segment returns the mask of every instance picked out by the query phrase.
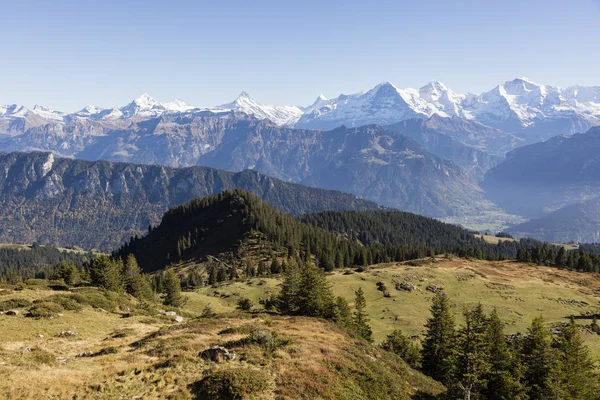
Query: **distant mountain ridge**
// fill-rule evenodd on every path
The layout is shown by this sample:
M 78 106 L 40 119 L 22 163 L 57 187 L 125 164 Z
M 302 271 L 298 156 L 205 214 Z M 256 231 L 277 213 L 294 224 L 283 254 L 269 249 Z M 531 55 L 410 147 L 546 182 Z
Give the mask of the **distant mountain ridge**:
M 82 120 L 67 124 L 56 123 L 30 128 L 24 134 L 0 138 L 0 148 L 6 151 L 49 151 L 62 156 L 91 160 L 107 160 L 182 167 L 201 165 L 233 171 L 251 169 L 286 181 L 347 192 L 370 199 L 382 205 L 436 217 L 463 214 L 481 203 L 483 195 L 476 182 L 459 167 L 428 152 L 415 141 L 393 131 L 377 126 L 350 128 L 342 127 L 326 132 L 280 127 L 270 121 L 235 112 L 219 113 L 205 112 L 184 114 L 167 114 L 115 126 L 98 121 Z
M 29 109 L 21 105 L 0 106 L 0 133 L 23 131 L 23 125 L 34 126 L 52 121 L 67 124 L 77 120 L 87 120 L 117 123 L 122 120 L 152 118 L 167 114 L 214 112 L 242 112 L 260 119 L 268 119 L 280 126 L 292 126 L 298 128 L 328 130 L 341 126 L 356 127 L 369 124 L 390 125 L 407 119 L 416 118 L 426 119 L 435 115 L 443 117 L 465 119 L 520 136 L 530 143 L 560 134 L 569 134 L 585 131 L 591 127 L 600 124 L 600 86 L 574 86 L 563 88 L 538 84 L 526 78 L 518 78 L 499 85 L 488 91 L 480 94 L 458 94 L 439 81 L 433 81 L 418 89 L 397 87 L 389 82 L 384 82 L 363 93 L 343 95 L 328 100 L 322 94 L 308 107 L 266 105 L 258 102 L 244 92 L 233 102 L 219 106 L 209 107 L 196 107 L 179 100 L 162 103 L 145 94 L 124 106 L 104 109 L 96 106 L 88 106 L 75 113 L 55 111 L 39 106 Z
M 146 232 L 149 225 L 157 224 L 165 211 L 170 207 L 228 189 L 240 188 L 256 194 L 272 205 L 290 214 L 299 215 L 303 213 L 335 209 L 377 209 L 379 205 L 344 193 L 312 188 L 285 182 L 250 171 L 235 173 L 204 167 L 193 167 L 182 169 L 154 166 L 99 161 L 95 162 L 56 158 L 50 153 L 0 153 L 0 242 L 25 243 L 37 242 L 65 247 L 75 245 L 88 249 L 95 248 L 110 251 L 132 236 Z
M 558 243 L 576 242 L 583 243 L 600 243 L 600 198 L 596 198 L 582 203 L 573 204 L 560 209 L 538 219 L 534 219 L 530 221 L 510 227 L 506 231 L 518 237 L 531 237 L 540 240 Z
M 488 171 L 482 184 L 490 199 L 511 212 L 531 218 L 538 218 L 548 213 L 572 204 L 580 203 L 600 196 L 600 127 L 596 127 L 583 134 L 577 134 L 570 137 L 558 136 L 546 141 L 516 149 L 507 154 L 505 161 Z

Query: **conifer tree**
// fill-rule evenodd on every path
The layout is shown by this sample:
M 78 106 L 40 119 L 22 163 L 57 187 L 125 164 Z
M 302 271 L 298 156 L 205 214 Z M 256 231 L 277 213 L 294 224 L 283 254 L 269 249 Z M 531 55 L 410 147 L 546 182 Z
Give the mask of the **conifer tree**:
M 334 315 L 333 319 L 336 323 L 349 332 L 352 328 L 352 314 L 348 303 L 343 297 L 339 296 L 335 299 Z
M 106 255 L 101 255 L 92 260 L 90 267 L 90 277 L 93 285 L 103 288 L 110 291 L 123 292 L 124 288 L 123 271 L 122 262 L 113 259 Z
M 518 359 L 507 342 L 504 332 L 504 325 L 499 316 L 495 308 L 490 315 L 487 332 L 487 338 L 489 349 L 489 357 L 490 369 L 487 375 L 487 386 L 483 391 L 484 397 L 488 400 L 508 400 L 513 399 L 518 400 L 525 399 L 524 393 L 524 389 L 520 381 L 521 374 L 521 370 Z
M 72 285 L 78 283 L 80 280 L 80 274 L 78 269 L 75 264 L 71 262 L 63 261 L 58 266 L 56 270 L 56 278 L 61 279 L 68 285 Z
M 386 340 L 382 343 L 382 347 L 386 350 L 392 352 L 402 358 L 407 364 L 416 369 L 420 368 L 420 352 L 418 346 L 409 339 L 402 331 L 397 329 L 387 336 Z
M 209 268 L 208 278 L 207 283 L 210 285 L 214 285 L 217 281 L 217 270 L 215 266 L 211 264 Z
M 149 281 L 146 276 L 142 272 L 133 254 L 129 254 L 124 264 L 124 269 L 123 273 L 125 286 L 125 290 L 130 294 L 139 299 L 150 299 L 152 296 L 152 289 Z
M 366 311 L 366 301 L 362 287 L 359 287 L 359 289 L 355 291 L 355 309 L 353 321 L 353 328 L 356 333 L 361 337 L 368 341 L 372 341 L 372 332 L 371 328 L 368 323 L 369 322 L 368 315 Z
M 333 302 L 333 297 L 330 286 L 322 270 L 310 264 L 306 264 L 301 270 L 300 277 L 300 284 L 298 289 L 296 302 L 298 309 L 298 313 L 301 315 L 326 318 L 333 318 L 334 311 Z
M 185 303 L 185 298 L 181 294 L 181 288 L 180 281 L 178 277 L 171 267 L 163 272 L 162 282 L 162 286 L 165 294 L 164 303 L 166 305 L 177 307 L 182 307 Z
M 458 331 L 457 338 L 454 373 L 450 385 L 450 392 L 456 394 L 458 398 L 463 398 L 466 400 L 473 398 L 478 398 L 480 393 L 485 387 L 487 383 L 486 378 L 490 370 L 489 357 L 489 344 L 487 336 L 487 318 L 484 313 L 482 305 L 480 303 L 471 310 L 465 309 L 464 313 L 465 325 Z
M 277 300 L 277 309 L 283 314 L 296 314 L 298 311 L 298 297 L 301 281 L 301 272 L 297 262 L 290 262 L 284 275 L 280 293 Z
M 559 336 L 554 342 L 553 346 L 556 350 L 556 374 L 558 377 L 558 384 L 555 389 L 554 398 L 578 400 L 591 399 L 593 393 L 589 391 L 598 385 L 591 385 L 594 380 L 593 369 L 593 364 L 590 357 L 588 348 L 584 344 L 574 319 L 575 318 L 571 318 L 569 324 L 561 329 Z
M 422 369 L 423 373 L 447 385 L 451 381 L 454 359 L 455 324 L 453 315 L 451 311 L 448 297 L 442 291 L 435 296 L 431 309 L 431 316 L 427 321 L 426 326 L 426 332 L 422 350 Z
M 537 317 L 532 322 L 523 341 L 521 352 L 522 362 L 524 369 L 524 384 L 526 388 L 526 392 L 530 400 L 545 400 L 552 397 L 551 381 L 554 365 L 554 359 L 552 350 L 550 344 L 549 334 L 544 326 L 544 321 L 542 317 Z

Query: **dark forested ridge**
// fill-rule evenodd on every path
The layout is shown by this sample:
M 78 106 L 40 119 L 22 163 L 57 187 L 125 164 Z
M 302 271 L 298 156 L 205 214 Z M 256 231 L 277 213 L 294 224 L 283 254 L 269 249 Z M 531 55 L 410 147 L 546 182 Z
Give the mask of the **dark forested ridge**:
M 205 167 L 175 168 L 100 161 L 95 162 L 56 158 L 50 153 L 0 153 L 0 204 L 0 242 L 19 243 L 29 243 L 36 242 L 63 247 L 77 245 L 87 249 L 95 248 L 107 251 L 112 250 L 133 235 L 144 233 L 149 225 L 158 223 L 163 213 L 170 207 L 228 189 L 240 188 L 256 194 L 273 206 L 293 215 L 330 209 L 377 209 L 377 204 L 341 192 L 318 189 L 285 182 L 249 170 L 236 173 Z
M 201 262 L 217 259 L 221 266 L 227 266 L 230 276 L 236 276 L 238 269 L 256 268 L 260 262 L 271 262 L 275 259 L 306 260 L 313 259 L 318 266 L 326 270 L 343 267 L 368 265 L 376 263 L 414 259 L 442 253 L 450 253 L 465 257 L 493 259 L 516 259 L 519 250 L 530 252 L 542 243 L 532 240 L 506 241 L 493 245 L 476 238 L 472 232 L 428 218 L 408 213 L 380 211 L 348 212 L 326 212 L 308 215 L 299 220 L 270 206 L 255 196 L 241 190 L 223 192 L 216 196 L 210 196 L 170 209 L 164 216 L 160 225 L 149 230 L 148 234 L 142 238 L 134 237 L 114 255 L 122 258 L 133 253 L 145 271 L 154 271 L 172 264 L 184 263 L 188 261 Z
M 63 262 L 73 263 L 79 266 L 93 258 L 92 254 L 74 251 L 62 250 L 49 246 L 42 246 L 35 244 L 30 246 L 0 247 L 0 282 L 9 282 L 22 280 L 36 277 L 36 274 L 46 269 L 50 270 L 60 263 Z

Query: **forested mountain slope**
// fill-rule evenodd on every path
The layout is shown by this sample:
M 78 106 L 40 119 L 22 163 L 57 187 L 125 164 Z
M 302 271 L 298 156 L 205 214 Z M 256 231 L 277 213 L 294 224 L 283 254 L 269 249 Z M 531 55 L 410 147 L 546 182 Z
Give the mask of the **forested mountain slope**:
M 233 173 L 206 167 L 193 167 L 182 169 L 101 161 L 94 162 L 57 158 L 48 153 L 11 153 L 0 155 L 0 242 L 26 243 L 37 242 L 63 246 L 78 245 L 86 249 L 96 248 L 111 251 L 125 239 L 146 231 L 149 225 L 157 224 L 165 211 L 172 206 L 227 189 L 242 188 L 259 196 L 281 210 L 295 215 L 331 209 L 378 209 L 376 204 L 341 192 L 322 190 L 289 183 L 268 177 L 253 171 Z

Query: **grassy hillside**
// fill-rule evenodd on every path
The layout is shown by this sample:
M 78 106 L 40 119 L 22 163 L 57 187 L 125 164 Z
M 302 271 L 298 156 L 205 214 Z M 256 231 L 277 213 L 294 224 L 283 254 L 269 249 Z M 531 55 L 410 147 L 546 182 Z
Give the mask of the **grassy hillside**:
M 52 298 L 55 304 L 71 296 L 95 301 L 79 305 L 81 310 L 65 310 L 49 319 L 33 319 L 22 314 L 15 316 L 0 315 L 0 398 L 38 399 L 43 398 L 85 398 L 104 399 L 127 398 L 160 399 L 229 399 L 233 398 L 256 399 L 425 399 L 442 391 L 441 385 L 411 369 L 397 357 L 361 340 L 353 339 L 334 325 L 326 321 L 300 317 L 283 317 L 265 314 L 224 313 L 212 318 L 201 318 L 191 310 L 176 310 L 185 320 L 178 324 L 155 309 L 144 309 L 128 296 L 107 295 L 93 288 L 56 293 L 42 285 L 27 285 L 25 290 L 0 289 L 0 301 L 19 299 L 31 301 Z M 235 360 L 218 363 L 202 359 L 198 354 L 214 344 L 221 344 L 236 354 Z M 72 331 L 77 335 L 58 337 L 59 332 Z
M 429 315 L 429 308 L 434 294 L 426 289 L 431 284 L 442 287 L 451 299 L 455 313 L 460 323 L 463 307 L 481 302 L 487 312 L 496 307 L 502 319 L 508 323 L 507 333 L 523 332 L 535 317 L 543 315 L 549 327 L 574 315 L 580 325 L 590 325 L 592 313 L 600 314 L 600 276 L 587 273 L 580 273 L 508 261 L 494 262 L 453 258 L 447 259 L 438 257 L 433 264 L 430 260 L 373 265 L 364 273 L 351 273 L 347 270 L 340 270 L 328 275 L 334 294 L 345 297 L 351 304 L 354 300 L 354 290 L 361 286 L 365 292 L 375 340 L 382 341 L 387 334 L 398 328 L 410 335 L 419 336 L 424 332 L 423 326 Z M 215 311 L 228 312 L 235 309 L 236 302 L 241 297 L 249 297 L 258 306 L 259 299 L 277 291 L 280 282 L 278 278 L 257 278 L 246 281 L 227 283 L 214 287 L 207 287 L 185 294 L 190 300 L 188 307 L 199 312 L 209 302 Z M 593 356 L 600 361 L 600 336 L 583 330 L 585 339 L 592 350 Z M 391 294 L 390 298 L 384 297 L 375 284 L 380 281 L 384 282 Z M 415 286 L 413 291 L 396 290 L 394 286 L 405 282 Z

